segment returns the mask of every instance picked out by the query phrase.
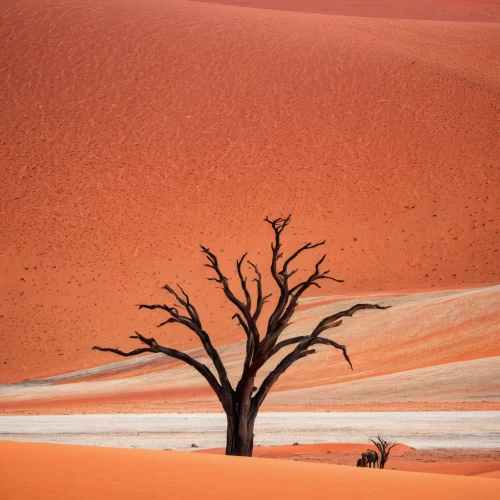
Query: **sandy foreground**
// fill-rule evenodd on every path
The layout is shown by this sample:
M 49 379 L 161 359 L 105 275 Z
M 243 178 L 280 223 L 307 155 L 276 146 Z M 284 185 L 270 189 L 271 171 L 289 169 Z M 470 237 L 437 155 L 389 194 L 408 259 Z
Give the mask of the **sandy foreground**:
M 255 433 L 255 445 L 269 446 L 284 445 L 295 443 L 364 443 L 379 433 L 396 441 L 421 450 L 441 448 L 472 449 L 495 449 L 499 447 L 500 437 L 500 412 L 471 412 L 399 412 L 336 413 L 260 413 L 257 419 Z M 150 414 L 31 416 L 0 417 L 0 440 L 31 441 L 130 448 L 189 450 L 194 443 L 200 449 L 218 448 L 225 446 L 225 414 Z
M 301 500 L 307 497 L 350 499 L 364 495 L 375 498 L 420 500 L 423 496 L 430 500 L 454 500 L 461 499 L 494 500 L 500 493 L 500 482 L 491 479 L 356 468 L 275 460 L 226 457 L 214 455 L 148 450 L 131 450 L 33 443 L 0 442 L 0 480 L 2 496 L 5 500 L 30 499 L 74 499 L 103 498 L 112 500 L 125 498 L 136 499 L 162 499 L 191 500 L 196 498 L 232 500 L 236 498 L 247 499 L 292 499 Z

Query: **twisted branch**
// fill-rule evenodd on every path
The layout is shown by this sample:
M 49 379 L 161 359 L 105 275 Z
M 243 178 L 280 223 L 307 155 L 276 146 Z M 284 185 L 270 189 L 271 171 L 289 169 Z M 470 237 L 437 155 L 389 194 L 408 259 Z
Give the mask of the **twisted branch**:
M 342 351 L 345 359 L 353 370 L 352 363 L 348 355 L 346 347 L 330 339 L 319 337 L 320 334 L 326 330 L 340 326 L 342 317 L 352 317 L 356 312 L 366 309 L 380 309 L 384 310 L 388 308 L 374 304 L 358 304 L 346 310 L 331 315 L 319 322 L 310 335 L 306 336 L 299 336 L 284 340 L 274 346 L 266 360 L 283 348 L 287 346 L 296 344 L 295 349 L 285 357 L 269 375 L 265 378 L 260 391 L 255 396 L 255 404 L 260 406 L 272 386 L 293 362 L 302 357 L 317 351 L 309 349 L 312 346 L 318 344 L 328 345 Z
M 217 278 L 208 278 L 221 284 L 225 295 L 232 304 L 240 311 L 232 316 L 237 319 L 244 330 L 247 338 L 246 347 L 246 352 L 244 364 L 243 373 L 247 371 L 251 361 L 255 354 L 260 342 L 260 336 L 256 322 L 261 313 L 264 304 L 269 296 L 262 296 L 262 290 L 261 275 L 256 265 L 251 263 L 248 264 L 254 269 L 257 276 L 255 280 L 257 283 L 257 299 L 255 312 L 252 315 L 252 299 L 247 284 L 247 280 L 242 271 L 242 265 L 246 257 L 246 252 L 237 262 L 237 270 L 241 286 L 245 296 L 245 302 L 239 300 L 229 286 L 229 281 L 220 268 L 217 258 L 207 247 L 202 246 L 202 252 L 206 255 L 209 263 L 204 265 L 214 270 L 216 274 Z
M 147 338 L 143 336 L 136 331 L 136 335 L 129 337 L 133 339 L 138 339 L 149 347 L 145 348 L 142 348 L 127 352 L 117 349 L 95 346 L 91 349 L 106 352 L 110 352 L 126 357 L 133 356 L 147 352 L 156 353 L 162 353 L 170 357 L 180 360 L 196 369 L 207 381 L 219 398 L 220 400 L 222 396 L 222 388 L 214 375 L 207 366 L 196 360 L 187 354 L 177 350 L 159 345 L 154 338 Z
M 171 317 L 159 324 L 158 327 L 173 323 L 179 323 L 186 327 L 196 334 L 200 340 L 207 354 L 212 361 L 216 369 L 221 384 L 229 390 L 232 390 L 227 374 L 226 370 L 218 352 L 213 345 L 209 336 L 202 327 L 199 315 L 195 307 L 190 301 L 189 297 L 181 287 L 177 285 L 182 295 L 179 295 L 170 285 L 165 285 L 163 288 L 174 297 L 187 314 L 181 314 L 178 308 L 169 306 L 165 304 L 140 304 L 139 309 L 146 309 L 150 310 L 159 309 L 168 313 Z
M 279 251 L 281 248 L 281 234 L 286 226 L 290 221 L 290 216 L 285 219 L 266 220 L 272 227 L 275 233 L 275 242 L 272 246 L 273 253 L 272 258 L 271 272 L 280 289 L 280 296 L 275 309 L 269 319 L 267 335 L 266 336 L 264 350 L 269 351 L 273 349 L 280 335 L 288 325 L 296 309 L 300 296 L 312 286 L 320 288 L 318 281 L 327 279 L 337 282 L 342 282 L 344 281 L 328 276 L 330 270 L 322 271 L 319 268 L 326 258 L 326 254 L 316 263 L 314 272 L 304 281 L 297 284 L 290 289 L 289 286 L 289 280 L 298 270 L 289 271 L 289 265 L 303 252 L 316 248 L 325 244 L 326 240 L 315 244 L 308 242 L 292 254 L 284 263 L 281 270 L 278 272 L 277 261 L 282 255 Z
M 272 387 L 279 378 L 293 363 L 302 358 L 312 354 L 316 353 L 316 349 L 299 350 L 295 349 L 281 360 L 274 370 L 265 378 L 256 394 L 253 396 L 251 406 L 251 411 L 257 413 L 263 401 Z

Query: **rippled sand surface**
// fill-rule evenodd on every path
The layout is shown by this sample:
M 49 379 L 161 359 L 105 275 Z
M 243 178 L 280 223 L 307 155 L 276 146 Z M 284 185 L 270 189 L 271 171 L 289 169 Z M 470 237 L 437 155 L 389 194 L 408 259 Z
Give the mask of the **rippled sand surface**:
M 119 1 L 83 0 L 1 0 L 0 61 L 2 111 L 0 161 L 0 267 L 2 271 L 0 298 L 1 383 L 13 382 L 81 370 L 109 362 L 113 359 L 89 349 L 95 344 L 123 345 L 135 329 L 155 334 L 156 318 L 133 307 L 139 302 L 164 300 L 160 285 L 180 281 L 191 294 L 216 345 L 236 342 L 240 334 L 218 292 L 211 284 L 197 245 L 201 242 L 217 252 L 229 277 L 236 260 L 246 249 L 267 275 L 271 234 L 261 219 L 291 213 L 295 216 L 287 238 L 287 252 L 306 241 L 327 238 L 328 261 L 334 275 L 345 280 L 344 285 L 328 284 L 321 295 L 460 288 L 498 283 L 500 269 L 497 255 L 500 176 L 497 132 L 500 38 L 497 2 L 442 2 L 433 9 L 446 14 L 429 17 L 431 6 L 420 2 L 398 2 L 400 12 L 413 11 L 406 19 L 383 16 L 384 3 L 356 3 L 356 9 L 382 9 L 371 18 L 278 10 L 240 7 L 178 0 Z M 167 333 L 170 346 L 188 349 L 198 347 L 194 339 L 173 328 Z M 299 265 L 306 271 L 313 263 L 312 257 Z

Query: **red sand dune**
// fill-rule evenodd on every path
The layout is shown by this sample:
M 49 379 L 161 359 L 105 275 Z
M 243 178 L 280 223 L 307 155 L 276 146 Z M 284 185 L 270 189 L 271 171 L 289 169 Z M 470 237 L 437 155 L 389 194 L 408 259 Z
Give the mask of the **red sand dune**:
M 245 7 L 253 7 L 302 12 L 349 16 L 407 19 L 451 21 L 500 22 L 500 2 L 496 0 L 483 1 L 473 0 L 341 0 L 286 0 L 196 0 L 198 1 Z
M 127 338 L 136 328 L 146 334 L 161 335 L 154 327 L 159 317 L 133 307 L 141 301 L 163 300 L 161 284 L 180 281 L 191 294 L 217 346 L 241 338 L 229 308 L 209 282 L 197 244 L 204 243 L 219 254 L 227 275 L 244 250 L 267 270 L 271 232 L 262 218 L 294 213 L 294 223 L 286 237 L 287 248 L 326 237 L 330 268 L 345 284 L 327 284 L 321 294 L 465 287 L 499 283 L 500 261 L 497 255 L 500 175 L 496 125 L 500 72 L 496 59 L 500 49 L 499 24 L 467 21 L 497 19 L 498 3 L 443 1 L 443 21 L 430 21 L 429 4 L 412 3 L 410 20 L 376 19 L 377 2 L 369 7 L 371 18 L 250 9 L 181 0 L 2 0 L 0 4 L 0 73 L 3 81 L 0 162 L 0 342 L 2 346 L 0 384 L 98 366 L 116 359 L 90 350 L 94 344 L 129 347 L 135 344 Z M 173 328 L 161 333 L 170 346 L 189 349 L 198 345 L 192 335 Z
M 453 500 L 474 498 L 478 500 L 491 500 L 500 494 L 500 483 L 489 479 L 356 468 L 275 460 L 223 457 L 214 455 L 159 451 L 109 449 L 66 445 L 1 442 L 0 447 L 0 477 L 4 499 L 9 500 L 32 498 L 58 500 L 70 497 L 76 500 L 90 497 L 111 499 L 174 498 L 178 500 L 200 498 L 223 500 L 259 498 L 263 500 L 281 498 L 302 500 L 304 497 L 350 499 L 354 496 L 368 495 L 372 498 L 400 499 L 403 490 L 406 499 Z

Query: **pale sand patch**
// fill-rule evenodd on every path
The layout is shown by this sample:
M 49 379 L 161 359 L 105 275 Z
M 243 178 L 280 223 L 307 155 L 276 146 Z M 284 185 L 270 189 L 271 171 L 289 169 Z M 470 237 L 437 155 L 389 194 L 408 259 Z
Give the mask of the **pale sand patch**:
M 380 434 L 407 445 L 420 449 L 448 448 L 467 449 L 497 449 L 500 435 L 500 412 L 488 412 L 435 412 L 305 413 L 279 413 L 265 412 L 258 415 L 255 428 L 255 444 L 265 446 L 284 445 L 296 442 L 309 443 L 366 443 L 368 438 Z M 0 416 L 0 437 L 5 440 L 30 441 L 154 449 L 189 450 L 194 442 L 199 448 L 219 448 L 225 446 L 226 415 L 218 414 L 150 414 L 27 416 Z

